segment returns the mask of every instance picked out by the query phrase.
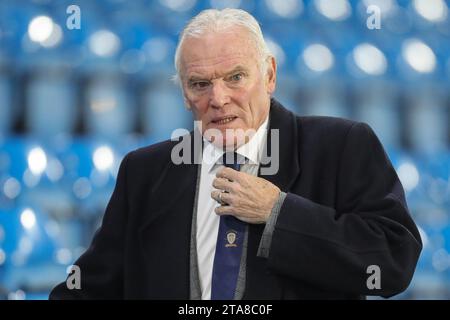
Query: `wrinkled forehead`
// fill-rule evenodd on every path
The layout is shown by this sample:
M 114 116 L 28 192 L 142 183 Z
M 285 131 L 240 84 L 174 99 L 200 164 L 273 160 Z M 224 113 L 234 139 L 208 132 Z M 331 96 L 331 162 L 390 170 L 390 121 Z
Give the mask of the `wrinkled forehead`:
M 182 76 L 192 72 L 196 72 L 216 70 L 231 68 L 235 65 L 255 64 L 258 56 L 256 46 L 249 34 L 244 28 L 234 28 L 226 31 L 216 32 L 209 32 L 197 37 L 186 37 L 183 42 L 180 51 L 180 73 Z

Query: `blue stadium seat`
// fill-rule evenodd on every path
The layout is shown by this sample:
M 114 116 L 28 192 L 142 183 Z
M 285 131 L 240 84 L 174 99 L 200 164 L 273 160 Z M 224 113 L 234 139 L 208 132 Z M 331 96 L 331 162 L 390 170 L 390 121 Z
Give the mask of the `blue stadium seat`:
M 3 136 L 9 135 L 12 128 L 13 120 L 13 112 L 12 95 L 13 91 L 12 82 L 10 78 L 7 73 L 0 71 L 0 132 L 0 138 Z M 0 68 L 2 68 L 2 53 L 0 50 Z
M 192 131 L 193 125 L 192 120 L 192 116 L 185 108 L 180 89 L 172 84 L 165 82 L 164 84 L 152 84 L 145 93 L 142 113 L 143 117 L 141 119 L 145 134 L 155 142 L 169 139 L 174 129 L 184 128 Z
M 61 276 L 54 271 L 58 269 L 55 259 L 58 246 L 54 237 L 51 236 L 46 228 L 49 219 L 39 211 L 34 208 L 21 207 L 13 210 L 6 211 L 0 210 L 0 221 L 4 234 L 4 239 L 0 244 L 5 256 L 4 262 L 2 265 L 2 278 L 0 282 L 8 291 L 12 291 L 25 288 L 32 291 L 44 289 L 49 290 L 57 279 L 54 275 Z
M 33 77 L 28 86 L 26 91 L 27 101 L 26 125 L 32 135 L 45 139 L 49 139 L 59 134 L 72 134 L 75 128 L 76 122 L 78 116 L 76 110 L 77 99 L 75 94 L 76 90 L 75 84 L 68 76 L 54 75 L 47 71 L 46 73 Z M 51 121 L 48 120 L 51 114 Z M 63 73 L 59 70 L 59 74 Z

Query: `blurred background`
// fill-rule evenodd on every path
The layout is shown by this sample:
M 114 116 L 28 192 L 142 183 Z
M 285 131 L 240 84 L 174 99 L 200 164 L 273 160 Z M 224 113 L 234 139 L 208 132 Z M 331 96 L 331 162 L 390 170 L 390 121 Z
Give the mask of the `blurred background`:
M 404 186 L 411 212 L 420 229 L 424 247 L 412 284 L 398 299 L 450 299 L 450 29 L 449 2 L 441 0 L 369 0 L 359 1 L 337 0 L 135 0 L 131 1 L 117 0 L 0 0 L 0 299 L 46 299 L 51 288 L 66 278 L 66 269 L 88 246 L 100 222 L 113 188 L 119 164 L 124 155 L 135 148 L 170 138 L 173 128 L 193 128 L 191 114 L 185 110 L 179 88 L 170 81 L 174 73 L 173 56 L 179 32 L 191 17 L 206 8 L 240 7 L 252 13 L 260 22 L 266 38 L 278 61 L 279 70 L 276 97 L 287 107 L 301 115 L 324 115 L 344 117 L 369 123 L 383 143 Z M 376 14 L 380 14 L 380 28 L 375 28 Z M 77 26 L 77 11 L 81 18 Z

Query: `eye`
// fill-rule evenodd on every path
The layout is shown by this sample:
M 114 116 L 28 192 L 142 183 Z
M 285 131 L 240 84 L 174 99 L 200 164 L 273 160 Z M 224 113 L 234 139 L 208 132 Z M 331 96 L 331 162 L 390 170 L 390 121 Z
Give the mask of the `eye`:
M 209 82 L 205 81 L 194 81 L 196 82 L 191 82 L 190 86 L 195 89 L 197 90 L 201 90 L 207 88 L 209 86 Z
M 235 73 L 237 74 L 233 74 L 230 78 L 230 81 L 235 82 L 239 82 L 241 79 L 242 81 L 243 75 L 242 73 Z

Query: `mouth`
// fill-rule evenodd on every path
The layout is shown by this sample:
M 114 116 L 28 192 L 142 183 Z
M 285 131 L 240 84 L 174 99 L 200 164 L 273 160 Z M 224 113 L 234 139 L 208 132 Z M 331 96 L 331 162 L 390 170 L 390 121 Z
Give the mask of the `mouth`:
M 226 117 L 222 117 L 214 118 L 211 122 L 218 125 L 223 125 L 228 124 L 234 121 L 234 120 L 238 118 L 235 116 L 224 116 Z

